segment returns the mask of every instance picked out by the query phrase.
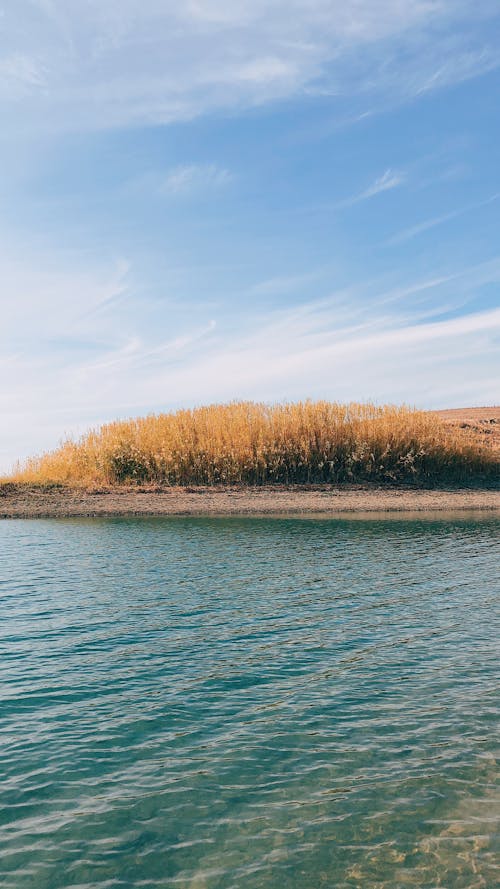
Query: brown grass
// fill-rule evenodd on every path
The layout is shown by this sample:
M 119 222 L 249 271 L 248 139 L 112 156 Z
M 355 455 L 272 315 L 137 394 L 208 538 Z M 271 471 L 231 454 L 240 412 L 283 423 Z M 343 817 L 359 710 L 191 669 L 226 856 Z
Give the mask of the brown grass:
M 477 407 L 441 410 L 436 412 L 440 419 L 444 421 L 446 427 L 452 435 L 456 431 L 472 443 L 487 447 L 495 453 L 500 461 L 500 406 L 491 407 Z
M 494 449 L 465 434 L 466 430 L 447 424 L 436 414 L 402 407 L 309 402 L 269 406 L 248 402 L 210 406 L 112 423 L 90 431 L 79 439 L 66 441 L 56 451 L 28 460 L 8 480 L 23 483 L 80 485 L 152 484 L 169 485 L 247 485 L 364 482 L 436 484 L 498 479 L 499 461 Z

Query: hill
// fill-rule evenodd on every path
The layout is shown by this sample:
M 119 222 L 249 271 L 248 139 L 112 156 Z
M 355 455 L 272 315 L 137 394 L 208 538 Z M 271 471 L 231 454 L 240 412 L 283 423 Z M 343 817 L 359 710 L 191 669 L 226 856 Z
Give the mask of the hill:
M 273 405 L 245 402 L 216 405 L 111 423 L 90 431 L 77 440 L 68 440 L 54 451 L 29 460 L 10 477 L 11 482 L 34 484 L 93 485 L 139 485 L 186 486 L 374 483 L 387 485 L 410 483 L 425 486 L 455 484 L 498 483 L 499 473 L 498 429 L 500 416 L 499 408 L 476 408 L 460 411 L 422 412 L 405 407 L 308 401 Z
M 473 442 L 481 446 L 485 445 L 495 452 L 500 458 L 500 405 L 491 407 L 480 407 L 449 409 L 434 412 L 445 424 L 448 430 L 452 432 L 458 430 Z

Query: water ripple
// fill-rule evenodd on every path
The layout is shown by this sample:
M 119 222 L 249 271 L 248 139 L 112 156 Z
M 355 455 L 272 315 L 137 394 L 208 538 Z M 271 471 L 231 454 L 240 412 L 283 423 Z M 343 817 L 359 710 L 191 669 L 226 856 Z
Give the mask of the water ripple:
M 336 887 L 488 889 L 499 884 L 498 679 L 500 612 L 498 520 L 370 521 L 181 518 L 2 522 L 0 526 L 0 876 L 4 889 L 168 889 L 311 889 Z

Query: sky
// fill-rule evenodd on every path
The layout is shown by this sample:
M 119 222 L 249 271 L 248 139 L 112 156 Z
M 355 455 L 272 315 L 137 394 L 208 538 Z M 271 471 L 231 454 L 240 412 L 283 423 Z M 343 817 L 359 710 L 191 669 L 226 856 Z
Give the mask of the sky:
M 0 0 L 0 471 L 8 471 L 16 460 L 55 447 L 61 439 L 114 419 L 234 399 L 273 401 L 313 398 L 401 403 L 427 408 L 498 404 L 500 388 L 500 163 L 500 7 L 497 0 L 123 0 Z

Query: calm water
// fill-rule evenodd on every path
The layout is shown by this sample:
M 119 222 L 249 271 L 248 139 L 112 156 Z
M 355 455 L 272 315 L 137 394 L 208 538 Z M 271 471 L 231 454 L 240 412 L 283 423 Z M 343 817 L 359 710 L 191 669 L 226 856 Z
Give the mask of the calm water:
M 0 521 L 0 883 L 4 889 L 112 889 L 118 887 L 201 889 L 308 889 L 350 887 L 491 887 L 500 886 L 498 753 L 500 592 L 498 579 L 500 523 L 496 520 L 371 520 L 179 519 Z

